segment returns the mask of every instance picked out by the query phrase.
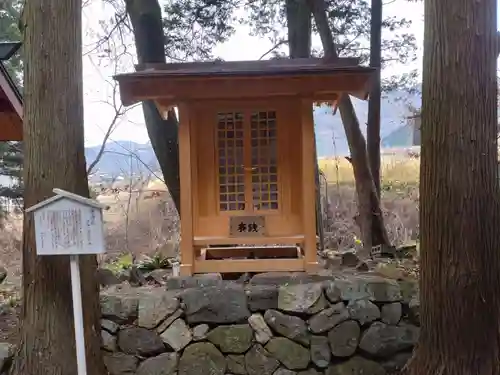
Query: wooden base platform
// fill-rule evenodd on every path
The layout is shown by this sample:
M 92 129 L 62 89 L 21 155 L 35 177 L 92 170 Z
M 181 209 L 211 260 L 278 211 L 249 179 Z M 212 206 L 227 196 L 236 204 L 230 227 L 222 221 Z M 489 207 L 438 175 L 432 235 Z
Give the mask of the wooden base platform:
M 194 264 L 180 264 L 180 274 L 184 276 L 189 276 L 193 274 L 206 273 L 212 273 L 277 272 L 315 271 L 318 267 L 318 262 L 307 263 L 301 247 L 297 246 L 283 245 L 283 246 L 278 245 L 274 246 L 220 246 L 197 248 Z

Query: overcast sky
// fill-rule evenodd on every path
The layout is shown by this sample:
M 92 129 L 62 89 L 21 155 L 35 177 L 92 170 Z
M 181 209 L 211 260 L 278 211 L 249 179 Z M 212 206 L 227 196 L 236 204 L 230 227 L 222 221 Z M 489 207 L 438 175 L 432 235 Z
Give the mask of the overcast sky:
M 113 118 L 113 108 L 104 102 L 111 102 L 113 87 L 111 83 L 114 70 L 114 66 L 99 66 L 99 59 L 95 52 L 84 57 L 85 122 L 85 137 L 87 146 L 100 144 Z M 233 37 L 227 42 L 218 46 L 214 51 L 215 55 L 227 60 L 254 60 L 258 58 L 272 47 L 271 43 L 265 39 L 250 36 L 247 28 L 242 26 L 238 29 Z M 399 0 L 387 0 L 388 4 L 384 8 L 384 16 L 395 16 L 404 17 L 412 21 L 411 32 L 415 35 L 419 47 L 417 60 L 412 67 L 396 66 L 391 66 L 391 74 L 416 67 L 420 68 L 421 63 L 423 31 L 423 3 L 411 3 Z M 119 123 L 109 139 L 113 141 L 124 140 L 129 140 L 140 143 L 147 143 L 148 139 L 143 120 L 141 108 L 139 107 L 127 113 L 125 117 L 120 119 Z M 103 16 L 107 13 L 98 2 L 94 4 L 84 10 L 84 45 L 89 46 L 95 41 L 95 35 L 88 35 L 90 30 L 98 29 L 97 21 L 99 15 Z M 132 71 L 133 67 L 131 59 L 126 61 L 119 69 L 123 71 Z

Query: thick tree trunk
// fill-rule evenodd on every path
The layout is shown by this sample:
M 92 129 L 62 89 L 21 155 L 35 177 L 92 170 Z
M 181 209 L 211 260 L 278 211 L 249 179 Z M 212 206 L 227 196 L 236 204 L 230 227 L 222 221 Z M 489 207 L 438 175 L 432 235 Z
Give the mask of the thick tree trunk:
M 52 190 L 55 186 L 88 197 L 88 186 L 85 167 L 83 121 L 81 0 L 39 0 L 26 2 L 24 13 L 26 22 L 24 51 L 25 55 L 24 160 L 25 206 L 29 207 L 53 195 Z M 17 375 L 76 375 L 76 362 L 69 263 L 67 257 L 36 257 L 33 215 L 25 215 L 23 235 L 23 309 L 19 349 L 14 359 L 10 374 Z M 81 270 L 88 371 L 89 375 L 104 375 L 105 371 L 100 352 L 99 297 L 95 274 L 97 265 L 95 256 L 84 256 L 81 263 Z
M 367 253 L 371 250 L 372 246 L 383 245 L 389 245 L 389 242 L 386 230 L 384 226 L 379 200 L 376 192 L 367 156 L 366 142 L 360 128 L 359 122 L 355 113 L 352 102 L 349 96 L 346 94 L 339 99 L 338 105 L 345 131 L 351 155 L 351 161 L 356 182 L 356 187 L 358 199 L 359 221 L 364 248 Z M 324 0 L 309 0 L 310 5 L 322 43 L 325 57 L 333 59 L 338 58 L 337 52 L 326 14 L 326 5 Z M 374 238 L 376 242 L 372 241 Z
M 407 374 L 416 375 L 491 375 L 500 374 L 500 345 L 498 312 L 500 308 L 500 239 L 498 233 L 500 221 L 496 134 L 497 130 L 496 43 L 497 7 L 496 0 L 475 1 L 461 0 L 426 0 L 423 73 L 421 171 L 420 179 L 421 277 L 421 334 L 418 348 L 407 369 Z
M 172 109 L 168 114 L 168 118 L 164 120 L 157 109 L 155 103 L 151 101 L 145 101 L 142 105 L 147 131 L 154 151 L 157 158 L 167 187 L 180 216 L 180 191 L 179 168 L 178 131 L 178 124 L 177 117 Z M 139 63 L 166 63 L 164 37 L 161 10 L 158 0 L 126 0 L 127 12 L 132 22 L 138 59 Z
M 381 126 L 380 122 L 381 108 L 381 80 L 380 76 L 381 60 L 381 42 L 382 20 L 382 0 L 371 0 L 371 19 L 370 42 L 370 66 L 378 69 L 373 78 L 373 85 L 370 94 L 368 104 L 367 135 L 367 148 L 370 167 L 377 195 L 380 199 L 380 165 L 381 161 L 380 148 L 380 132 Z

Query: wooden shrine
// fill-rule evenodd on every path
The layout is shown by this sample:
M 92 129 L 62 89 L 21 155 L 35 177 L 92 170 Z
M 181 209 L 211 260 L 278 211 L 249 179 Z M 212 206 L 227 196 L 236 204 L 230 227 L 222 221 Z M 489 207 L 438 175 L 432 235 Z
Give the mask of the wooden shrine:
M 205 62 L 139 65 L 136 72 L 115 76 L 119 83 L 122 102 L 127 106 L 145 100 L 152 100 L 164 116 L 171 107 L 178 107 L 181 199 L 181 274 L 223 272 L 311 271 L 317 267 L 315 199 L 315 146 L 313 116 L 313 102 L 335 102 L 343 92 L 366 99 L 373 69 L 359 66 L 357 59 L 339 59 L 334 62 L 313 58 L 307 59 L 230 62 Z
M 22 141 L 22 129 L 23 107 L 21 94 L 2 62 L 8 60 L 19 48 L 21 44 L 17 42 L 0 42 L 0 141 Z

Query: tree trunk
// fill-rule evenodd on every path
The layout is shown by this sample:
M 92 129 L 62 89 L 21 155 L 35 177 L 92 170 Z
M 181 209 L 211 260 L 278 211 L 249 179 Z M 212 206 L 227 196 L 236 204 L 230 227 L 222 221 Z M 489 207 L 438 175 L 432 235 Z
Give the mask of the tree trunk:
M 345 131 L 351 155 L 351 161 L 354 173 L 358 200 L 359 222 L 365 253 L 370 253 L 372 246 L 383 245 L 389 245 L 388 237 L 384 225 L 379 201 L 373 181 L 367 156 L 366 142 L 360 128 L 359 122 L 356 116 L 352 102 L 348 95 L 344 94 L 339 100 L 338 105 Z M 325 57 L 334 59 L 338 58 L 337 52 L 326 14 L 326 5 L 324 0 L 309 0 L 310 5 L 322 43 Z M 373 243 L 372 238 L 378 240 Z
M 382 20 L 382 0 L 371 0 L 371 19 L 370 42 L 370 66 L 378 69 L 373 78 L 373 85 L 371 89 L 368 104 L 367 135 L 367 145 L 368 157 L 370 164 L 370 168 L 378 198 L 380 199 L 380 164 L 381 160 L 380 149 L 380 130 L 381 126 L 380 122 L 381 110 L 381 80 L 380 76 L 381 60 L 381 42 Z
M 88 197 L 88 186 L 85 167 L 83 121 L 81 0 L 39 0 L 26 2 L 24 13 L 26 22 L 24 52 L 25 58 L 24 157 L 25 207 L 29 207 L 53 195 L 52 189 L 57 187 Z M 68 257 L 37 257 L 35 250 L 34 223 L 30 213 L 24 218 L 23 239 L 23 311 L 21 319 L 20 345 L 11 369 L 12 375 L 65 375 L 76 374 L 76 361 L 71 288 Z M 88 375 L 101 375 L 105 373 L 100 350 L 99 291 L 95 276 L 97 263 L 95 256 L 83 256 L 81 260 L 81 271 Z
M 151 144 L 157 158 L 167 187 L 180 216 L 180 190 L 179 167 L 178 128 L 177 116 L 173 110 L 169 111 L 167 120 L 163 119 L 153 101 L 144 101 L 142 104 L 145 122 Z M 158 0 L 126 0 L 126 9 L 132 23 L 135 42 L 139 63 L 166 63 L 165 48 L 161 10 Z
M 420 193 L 421 263 L 421 330 L 419 346 L 407 369 L 407 374 L 450 375 L 495 375 L 500 373 L 500 345 L 498 312 L 500 308 L 500 239 L 498 233 L 500 221 L 496 134 L 497 130 L 496 43 L 497 7 L 496 0 L 475 1 L 461 0 L 425 0 L 425 10 L 421 147 Z

